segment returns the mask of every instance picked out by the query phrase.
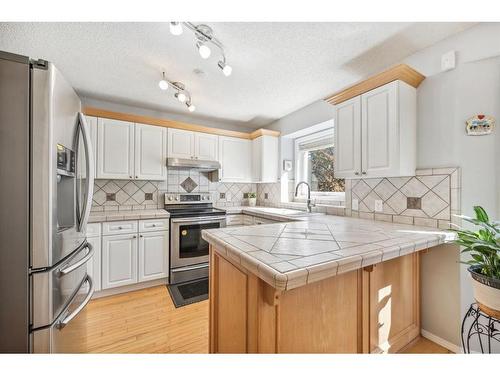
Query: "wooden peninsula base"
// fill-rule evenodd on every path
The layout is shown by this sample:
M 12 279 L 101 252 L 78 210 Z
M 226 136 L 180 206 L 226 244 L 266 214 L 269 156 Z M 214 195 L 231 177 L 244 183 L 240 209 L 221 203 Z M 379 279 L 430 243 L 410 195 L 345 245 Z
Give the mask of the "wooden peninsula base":
M 210 338 L 209 349 L 211 353 L 389 353 L 398 351 L 420 335 L 419 290 L 419 253 L 412 253 L 361 269 L 348 272 L 290 290 L 278 291 L 245 268 L 223 257 L 211 245 L 210 258 Z

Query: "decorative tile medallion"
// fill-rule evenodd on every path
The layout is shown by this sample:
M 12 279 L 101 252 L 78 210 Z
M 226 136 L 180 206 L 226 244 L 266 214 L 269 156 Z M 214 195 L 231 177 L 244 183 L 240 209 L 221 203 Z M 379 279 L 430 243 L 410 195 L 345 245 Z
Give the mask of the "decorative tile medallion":
M 191 193 L 198 185 L 194 180 L 189 177 L 187 177 L 180 185 L 186 192 Z

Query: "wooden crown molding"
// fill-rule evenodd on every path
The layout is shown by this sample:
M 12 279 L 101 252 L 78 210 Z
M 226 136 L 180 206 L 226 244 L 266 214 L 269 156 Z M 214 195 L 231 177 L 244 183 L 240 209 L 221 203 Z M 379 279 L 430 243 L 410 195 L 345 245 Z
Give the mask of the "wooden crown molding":
M 324 100 L 333 105 L 338 104 L 345 101 L 393 81 L 400 80 L 416 88 L 418 87 L 425 78 L 426 77 L 406 64 L 400 64 L 360 82 L 353 85 L 324 99 Z
M 227 136 L 251 140 L 264 135 L 279 137 L 280 132 L 267 129 L 259 129 L 250 133 L 234 131 L 209 127 L 205 126 L 187 123 L 171 120 L 162 119 L 153 117 L 117 112 L 91 107 L 85 107 L 83 111 L 84 115 L 118 120 L 172 128 L 200 132 L 223 136 Z

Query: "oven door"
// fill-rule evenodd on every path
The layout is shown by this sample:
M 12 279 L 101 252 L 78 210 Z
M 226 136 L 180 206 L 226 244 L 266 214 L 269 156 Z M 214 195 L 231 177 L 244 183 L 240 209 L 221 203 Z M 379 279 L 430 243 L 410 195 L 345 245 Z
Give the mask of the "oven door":
M 177 268 L 204 263 L 208 263 L 209 257 L 209 244 L 201 237 L 201 231 L 205 229 L 221 228 L 225 226 L 226 219 L 225 216 L 218 216 L 216 217 L 203 217 L 179 218 L 171 219 L 171 268 Z

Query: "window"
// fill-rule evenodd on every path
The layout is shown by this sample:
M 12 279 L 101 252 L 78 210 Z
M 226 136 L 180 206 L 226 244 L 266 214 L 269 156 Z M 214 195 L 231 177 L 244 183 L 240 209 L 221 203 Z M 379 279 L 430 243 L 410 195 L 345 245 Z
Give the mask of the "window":
M 312 195 L 327 200 L 331 198 L 337 200 L 343 200 L 344 194 L 344 180 L 335 178 L 334 175 L 334 143 L 333 128 L 322 131 L 295 139 L 295 159 L 296 163 L 295 180 L 296 184 L 302 181 L 308 182 L 311 187 Z M 304 185 L 299 188 L 299 198 L 305 197 L 308 191 Z

